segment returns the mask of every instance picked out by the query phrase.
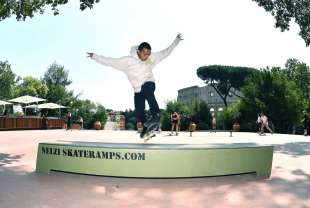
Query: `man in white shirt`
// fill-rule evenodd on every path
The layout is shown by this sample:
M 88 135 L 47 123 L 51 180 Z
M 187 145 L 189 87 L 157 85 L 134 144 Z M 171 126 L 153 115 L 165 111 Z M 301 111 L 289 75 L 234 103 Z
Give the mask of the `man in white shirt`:
M 169 47 L 159 52 L 151 53 L 151 48 L 150 44 L 146 42 L 142 42 L 139 46 L 132 47 L 130 56 L 126 56 L 119 58 L 113 58 L 107 57 L 93 53 L 87 52 L 88 57 L 92 59 L 101 64 L 112 67 L 121 71 L 125 73 L 132 86 L 134 90 L 134 95 L 135 111 L 137 122 L 142 122 L 144 125 L 144 131 L 140 134 L 141 137 L 150 123 L 159 122 L 160 118 L 159 112 L 159 107 L 154 94 L 155 88 L 155 80 L 152 72 L 153 68 L 165 58 L 169 56 L 173 50 L 178 44 L 182 40 L 182 35 L 178 34 L 172 43 Z M 145 109 L 145 101 L 147 101 L 150 107 L 150 111 L 152 116 L 151 119 L 146 122 L 144 111 Z

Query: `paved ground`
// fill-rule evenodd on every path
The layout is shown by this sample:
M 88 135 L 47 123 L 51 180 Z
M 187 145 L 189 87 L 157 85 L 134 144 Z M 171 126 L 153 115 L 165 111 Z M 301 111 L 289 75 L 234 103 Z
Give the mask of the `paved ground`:
M 76 141 L 98 141 L 103 142 L 109 138 L 116 142 L 141 142 L 134 132 L 88 131 L 81 131 L 50 130 L 46 131 L 0 131 L 0 208 L 36 207 L 40 208 L 61 207 L 71 208 L 82 207 L 136 207 L 192 207 L 196 208 L 203 207 L 252 207 L 274 208 L 291 207 L 310 207 L 310 137 L 274 134 L 261 137 L 254 133 L 234 133 L 232 138 L 227 132 L 213 133 L 196 133 L 191 139 L 186 132 L 177 137 L 168 137 L 165 132 L 150 142 L 155 143 L 191 143 L 195 144 L 214 143 L 241 143 L 274 144 L 275 148 L 271 178 L 267 180 L 259 179 L 253 174 L 187 179 L 139 179 L 104 177 L 54 172 L 50 174 L 39 174 L 34 172 L 35 166 L 37 146 L 39 142 Z

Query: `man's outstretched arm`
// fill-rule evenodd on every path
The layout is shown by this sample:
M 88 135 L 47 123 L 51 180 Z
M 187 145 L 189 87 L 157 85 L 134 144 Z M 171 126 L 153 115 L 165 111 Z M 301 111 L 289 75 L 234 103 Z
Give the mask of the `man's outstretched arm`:
M 119 58 L 113 58 L 107 57 L 90 52 L 87 52 L 87 58 L 90 58 L 103 65 L 112 67 L 119 70 L 123 71 L 125 70 L 127 65 L 127 61 L 126 61 L 125 57 Z
M 183 34 L 179 33 L 174 40 L 171 45 L 167 48 L 161 51 L 153 53 L 153 54 L 155 58 L 155 62 L 158 63 L 164 59 L 165 58 L 169 56 L 173 50 L 179 43 L 182 39 L 183 41 L 182 35 Z

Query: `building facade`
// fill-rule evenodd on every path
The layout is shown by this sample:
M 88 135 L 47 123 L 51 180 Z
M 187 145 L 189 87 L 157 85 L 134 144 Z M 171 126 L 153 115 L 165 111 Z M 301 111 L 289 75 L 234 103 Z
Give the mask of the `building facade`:
M 185 88 L 178 90 L 178 94 L 177 101 L 185 103 L 190 103 L 196 100 L 202 100 L 206 102 L 211 109 L 213 108 L 214 112 L 223 109 L 225 106 L 224 102 L 212 86 L 208 85 L 207 86 L 201 87 L 197 86 L 193 86 Z M 231 103 L 238 101 L 240 98 L 230 93 L 227 98 L 227 102 L 228 106 Z

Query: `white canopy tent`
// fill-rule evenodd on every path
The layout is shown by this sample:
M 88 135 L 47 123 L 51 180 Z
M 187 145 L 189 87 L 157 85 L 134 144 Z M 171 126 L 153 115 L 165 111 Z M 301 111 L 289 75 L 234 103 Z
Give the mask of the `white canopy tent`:
M 44 104 L 32 105 L 26 106 L 25 108 L 43 109 L 59 109 L 59 117 L 62 115 L 60 115 L 61 113 L 61 109 L 66 108 L 67 108 L 67 107 L 54 103 L 42 103 Z
M 39 98 L 27 95 L 19 97 L 9 100 L 9 102 L 20 103 L 25 104 L 36 103 L 44 101 L 46 101 L 46 99 Z

